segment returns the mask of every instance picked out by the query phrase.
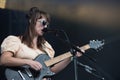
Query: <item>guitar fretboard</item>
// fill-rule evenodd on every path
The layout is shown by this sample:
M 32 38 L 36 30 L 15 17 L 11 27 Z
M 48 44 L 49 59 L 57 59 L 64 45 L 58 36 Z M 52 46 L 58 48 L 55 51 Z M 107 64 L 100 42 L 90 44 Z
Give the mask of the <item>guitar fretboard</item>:
M 61 55 L 47 61 L 45 61 L 46 66 L 50 66 L 63 60 L 72 56 L 73 56 L 70 52 L 66 52 L 68 53 L 65 53 Z M 85 45 L 81 47 L 80 48 L 80 49 L 85 51 L 86 50 L 90 48 L 91 47 L 87 44 L 88 45 Z
M 68 52 L 66 53 L 65 53 L 61 55 L 47 61 L 45 61 L 45 64 L 48 66 L 50 66 L 63 60 L 67 58 L 72 56 L 73 55 L 69 52 Z

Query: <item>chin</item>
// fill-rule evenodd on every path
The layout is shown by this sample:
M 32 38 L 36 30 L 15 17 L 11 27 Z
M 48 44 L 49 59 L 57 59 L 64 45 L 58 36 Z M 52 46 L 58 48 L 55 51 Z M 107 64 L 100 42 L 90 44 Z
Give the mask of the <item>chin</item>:
M 43 36 L 43 33 L 40 33 L 37 35 L 42 36 Z

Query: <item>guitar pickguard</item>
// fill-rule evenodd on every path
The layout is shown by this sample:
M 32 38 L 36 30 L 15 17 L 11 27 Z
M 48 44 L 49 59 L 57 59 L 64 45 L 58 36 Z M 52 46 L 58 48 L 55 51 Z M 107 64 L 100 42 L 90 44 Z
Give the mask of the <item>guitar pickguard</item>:
M 46 76 L 50 76 L 54 75 L 54 73 L 50 71 L 50 67 L 47 67 L 44 62 L 47 60 L 51 59 L 50 58 L 47 54 L 42 54 L 38 56 L 35 58 L 35 61 L 37 61 L 41 63 L 43 68 L 39 71 L 36 71 L 32 69 L 28 66 L 14 67 L 12 67 L 6 68 L 5 73 L 7 80 L 42 80 L 42 78 Z M 29 73 L 33 75 L 31 76 L 29 76 L 26 71 L 28 70 L 25 69 L 27 69 L 31 72 Z

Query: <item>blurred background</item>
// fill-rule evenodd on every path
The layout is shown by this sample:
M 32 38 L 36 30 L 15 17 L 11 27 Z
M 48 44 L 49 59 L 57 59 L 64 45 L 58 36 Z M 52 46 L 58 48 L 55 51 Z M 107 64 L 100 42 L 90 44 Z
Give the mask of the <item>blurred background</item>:
M 74 45 L 82 47 L 83 45 L 88 44 L 90 40 L 103 40 L 105 41 L 105 45 L 101 49 L 96 51 L 97 50 L 90 49 L 86 51 L 86 54 L 96 60 L 96 62 L 91 61 L 89 58 L 83 55 L 82 57 L 78 58 L 78 61 L 86 65 L 88 65 L 96 69 L 98 71 L 96 72 L 99 76 L 103 76 L 106 80 L 120 80 L 120 73 L 119 75 L 120 69 L 120 42 L 119 44 L 120 38 L 120 1 L 118 0 L 0 0 L 0 44 L 1 44 L 4 38 L 9 35 L 18 35 L 24 33 L 26 26 L 27 22 L 26 21 L 25 15 L 30 8 L 33 7 L 38 7 L 42 10 L 43 10 L 47 12 L 51 15 L 51 21 L 50 28 L 59 29 L 63 29 L 67 34 L 70 40 Z M 69 50 L 68 46 L 57 37 L 55 35 L 51 33 L 52 34 L 46 34 L 45 36 L 47 40 L 48 40 L 55 50 L 56 52 L 56 56 L 60 55 Z M 74 65 L 72 61 L 64 70 L 54 76 L 53 75 L 53 80 L 75 80 L 74 67 Z M 78 66 L 77 71 L 78 69 L 78 80 L 100 80 L 100 79 L 88 73 L 82 66 Z M 63 36 L 65 35 L 61 33 L 57 35 Z M 63 41 L 64 40 L 66 39 L 62 37 Z M 2 74 L 0 77 L 3 77 Z

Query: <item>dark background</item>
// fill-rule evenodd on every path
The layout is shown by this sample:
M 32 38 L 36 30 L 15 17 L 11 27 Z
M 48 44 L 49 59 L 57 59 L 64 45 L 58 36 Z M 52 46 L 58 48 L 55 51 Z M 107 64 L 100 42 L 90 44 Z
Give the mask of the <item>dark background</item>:
M 72 12 L 63 14 L 59 15 L 57 9 L 53 10 L 53 12 L 48 10 L 48 6 L 47 8 L 45 7 L 51 15 L 51 22 L 50 27 L 56 29 L 63 29 L 67 34 L 71 42 L 72 43 L 76 45 L 81 47 L 82 46 L 89 43 L 90 40 L 97 40 L 95 39 L 101 40 L 105 40 L 105 44 L 102 49 L 97 51 L 92 49 L 87 50 L 86 53 L 86 54 L 94 59 L 96 59 L 96 62 L 93 62 L 85 56 L 84 55 L 77 60 L 82 63 L 90 66 L 96 69 L 100 76 L 102 76 L 106 79 L 104 80 L 120 80 L 119 74 L 120 70 L 120 63 L 119 65 L 120 60 L 119 55 L 120 57 L 120 42 L 119 44 L 120 38 L 120 28 L 119 20 L 120 22 L 119 10 L 116 10 L 115 14 L 112 15 L 116 15 L 113 21 L 107 21 L 109 16 L 107 17 L 103 17 L 103 19 L 96 24 L 94 23 L 97 23 L 93 20 L 98 20 L 94 18 L 96 17 L 88 18 L 87 17 L 92 16 L 94 15 L 88 15 L 90 16 L 85 15 L 85 17 L 81 16 L 83 18 L 79 19 L 79 17 L 72 17 L 74 16 L 72 15 L 77 16 L 76 13 Z M 13 9 L 10 8 L 12 8 L 11 5 L 9 10 L 9 6 L 5 9 L 0 8 L 0 44 L 2 43 L 3 39 L 9 35 L 18 35 L 23 34 L 24 30 L 25 31 L 27 23 L 25 17 L 26 11 L 21 11 L 22 7 L 22 6 L 17 9 L 19 10 Z M 45 35 L 46 39 L 48 40 L 55 50 L 56 51 L 56 55 L 54 56 L 57 56 L 69 50 L 69 49 L 66 43 L 63 42 L 57 37 L 52 33 Z M 52 77 L 56 80 L 75 80 L 74 77 L 74 65 L 72 61 L 64 70 Z M 86 72 L 83 67 L 79 66 L 78 67 L 78 80 L 101 80 L 96 77 Z M 74 3 L 74 5 L 79 3 L 75 2 L 76 0 L 71 3 L 67 1 L 65 1 L 68 6 Z M 117 5 L 115 4 L 119 4 L 119 1 L 112 1 L 110 4 Z M 59 36 L 62 36 L 62 39 L 65 40 L 63 33 L 58 33 Z M 52 3 L 56 3 L 60 5 L 62 2 L 60 3 L 56 1 Z M 49 4 L 45 4 L 52 7 L 53 5 Z M 118 6 L 114 8 L 116 9 L 120 7 Z M 22 10 L 29 8 L 27 7 Z M 86 14 L 90 14 L 92 13 L 88 13 Z M 3 74 L 1 70 L 0 72 Z M 1 77 L 3 77 L 3 75 L 0 76 Z M 69 14 L 69 16 L 66 15 Z M 108 15 L 104 14 L 105 15 L 107 16 Z M 112 7 L 111 10 L 112 12 Z M 55 14 L 56 11 L 56 16 Z M 60 16 L 63 15 L 62 17 Z M 71 19 L 70 17 L 71 15 Z M 102 22 L 103 20 L 103 24 Z M 89 1 L 86 4 L 88 3 Z

